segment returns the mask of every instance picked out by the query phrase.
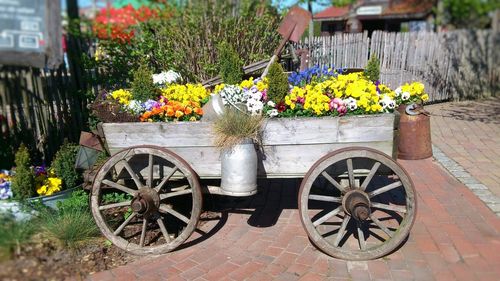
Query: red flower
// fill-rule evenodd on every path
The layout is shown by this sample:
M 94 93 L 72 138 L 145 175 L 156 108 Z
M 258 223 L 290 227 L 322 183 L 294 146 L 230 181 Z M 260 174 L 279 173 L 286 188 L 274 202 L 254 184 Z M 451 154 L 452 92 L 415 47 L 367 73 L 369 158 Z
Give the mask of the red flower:
M 286 110 L 286 103 L 285 105 L 284 101 L 281 101 L 277 104 L 276 108 L 280 113 Z
M 155 10 L 148 7 L 140 7 L 139 9 L 135 9 L 132 5 L 129 5 L 119 9 L 113 8 L 108 9 L 104 8 L 100 10 L 95 19 L 93 30 L 99 39 L 111 39 L 119 41 L 123 43 L 129 42 L 134 35 L 132 27 L 151 18 L 154 18 L 158 16 L 158 12 Z

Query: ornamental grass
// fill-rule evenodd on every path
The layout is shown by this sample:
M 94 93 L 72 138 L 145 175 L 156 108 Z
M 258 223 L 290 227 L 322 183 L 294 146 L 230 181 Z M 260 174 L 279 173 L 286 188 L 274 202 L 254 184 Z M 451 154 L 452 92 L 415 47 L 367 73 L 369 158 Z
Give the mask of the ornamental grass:
M 228 108 L 221 117 L 218 118 L 214 123 L 214 130 L 216 138 L 215 143 L 218 147 L 225 149 L 229 149 L 241 143 L 246 139 L 251 139 L 255 143 L 260 144 L 261 134 L 261 128 L 264 117 L 260 115 L 250 115 L 234 108 Z

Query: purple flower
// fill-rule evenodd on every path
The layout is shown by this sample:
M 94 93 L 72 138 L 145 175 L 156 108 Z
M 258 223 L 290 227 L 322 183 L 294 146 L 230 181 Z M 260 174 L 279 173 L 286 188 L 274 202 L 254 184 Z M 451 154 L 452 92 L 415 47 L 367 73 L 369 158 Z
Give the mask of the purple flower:
M 161 106 L 157 101 L 151 100 L 147 100 L 144 104 L 144 109 L 145 107 L 146 111 L 150 111 L 154 108 L 157 108 Z
M 44 175 L 48 174 L 47 173 L 46 166 L 45 164 L 40 165 L 42 166 L 37 166 L 34 168 L 35 174 L 35 176 Z

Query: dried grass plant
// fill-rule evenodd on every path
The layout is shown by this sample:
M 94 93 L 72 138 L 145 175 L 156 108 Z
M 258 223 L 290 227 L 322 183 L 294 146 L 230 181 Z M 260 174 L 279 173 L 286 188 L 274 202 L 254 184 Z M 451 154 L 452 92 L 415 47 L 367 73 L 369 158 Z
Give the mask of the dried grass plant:
M 260 144 L 261 140 L 261 128 L 264 118 L 261 116 L 252 116 L 233 108 L 225 110 L 225 113 L 214 122 L 214 129 L 216 137 L 215 144 L 223 149 L 229 149 L 241 143 L 246 139 L 251 139 L 255 144 Z

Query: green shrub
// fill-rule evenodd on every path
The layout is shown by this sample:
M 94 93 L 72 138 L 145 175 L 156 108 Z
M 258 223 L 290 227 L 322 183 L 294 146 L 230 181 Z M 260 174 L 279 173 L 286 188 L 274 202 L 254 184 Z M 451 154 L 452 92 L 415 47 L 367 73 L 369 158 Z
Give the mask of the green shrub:
M 23 221 L 19 222 L 15 221 L 13 217 L 6 215 L 0 215 L 0 261 L 10 259 L 11 255 L 15 250 L 19 250 L 20 245 L 29 241 L 31 236 L 35 232 L 35 227 L 32 222 L 28 221 Z
M 286 96 L 289 91 L 289 87 L 288 78 L 281 65 L 277 61 L 270 66 L 269 71 L 267 76 L 269 80 L 269 86 L 267 94 L 268 95 L 268 99 L 278 103 Z
M 372 56 L 368 62 L 364 72 L 365 76 L 370 80 L 374 82 L 379 80 L 380 76 L 380 63 L 379 59 L 376 56 Z
M 90 211 L 89 196 L 83 189 L 80 189 L 73 192 L 70 197 L 64 200 L 57 202 L 57 209 L 61 214 L 64 213 L 68 213 L 73 211 L 77 211 L 86 212 Z
M 147 64 L 143 63 L 134 73 L 132 84 L 132 93 L 133 99 L 140 101 L 145 101 L 149 99 L 155 99 L 158 95 L 157 91 L 157 87 L 154 85 L 152 75 L 153 75 L 152 71 L 148 68 Z
M 218 45 L 219 57 L 220 55 L 219 61 L 220 75 L 224 83 L 232 85 L 239 84 L 242 80 L 243 74 L 243 62 L 240 58 L 238 54 L 234 49 L 229 43 L 224 41 Z
M 25 145 L 21 144 L 18 150 L 15 155 L 15 163 L 16 167 L 15 171 L 15 175 L 12 180 L 12 186 L 11 186 L 14 198 L 19 199 L 25 199 L 31 197 L 35 195 L 35 189 L 34 184 L 35 184 L 33 171 L 31 167 L 31 161 L 29 152 Z
M 76 159 L 78 150 L 78 145 L 73 143 L 69 143 L 65 142 L 60 148 L 56 154 L 52 162 L 51 167 L 54 171 L 57 177 L 62 180 L 63 188 L 70 188 L 74 187 L 81 182 L 81 175 L 76 171 L 75 166 Z

